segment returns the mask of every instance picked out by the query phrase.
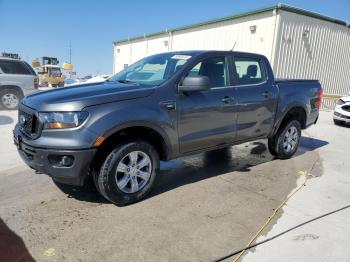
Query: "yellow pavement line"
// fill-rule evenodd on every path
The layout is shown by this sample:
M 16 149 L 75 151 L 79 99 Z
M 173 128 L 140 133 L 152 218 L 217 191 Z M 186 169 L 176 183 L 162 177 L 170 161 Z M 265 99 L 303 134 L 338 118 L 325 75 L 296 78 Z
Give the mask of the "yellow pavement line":
M 305 179 L 303 183 L 291 194 L 277 207 L 269 218 L 254 236 L 249 242 L 246 247 L 250 246 L 257 238 L 264 229 L 268 226 L 271 221 L 282 207 L 286 204 L 288 200 L 292 198 L 298 191 L 300 191 L 303 186 L 305 186 L 306 183 L 308 179 L 307 174 L 307 172 L 304 172 L 300 171 L 299 174 L 305 176 Z M 247 250 L 243 250 L 240 254 L 238 254 L 236 258 L 234 258 L 233 262 L 237 262 L 242 256 L 245 252 Z

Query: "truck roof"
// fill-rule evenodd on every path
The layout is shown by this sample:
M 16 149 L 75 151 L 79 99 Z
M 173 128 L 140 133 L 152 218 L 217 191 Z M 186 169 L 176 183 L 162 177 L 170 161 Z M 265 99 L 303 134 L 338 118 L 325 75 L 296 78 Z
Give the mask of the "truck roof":
M 166 52 L 162 54 L 178 54 L 194 56 L 203 54 L 216 53 L 219 55 L 224 55 L 231 54 L 234 56 L 249 56 L 262 57 L 266 57 L 263 55 L 254 53 L 237 51 L 225 50 L 188 50 L 184 51 L 176 51 Z
M 23 61 L 21 59 L 17 59 L 4 56 L 0 56 L 0 59 L 3 60 L 19 61 Z

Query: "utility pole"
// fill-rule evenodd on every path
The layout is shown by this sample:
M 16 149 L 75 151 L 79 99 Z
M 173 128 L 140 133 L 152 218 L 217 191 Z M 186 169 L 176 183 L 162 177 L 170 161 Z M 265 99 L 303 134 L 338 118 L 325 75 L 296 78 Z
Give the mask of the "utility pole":
M 69 48 L 69 62 L 71 65 L 71 54 L 72 52 L 71 43 L 70 41 Z

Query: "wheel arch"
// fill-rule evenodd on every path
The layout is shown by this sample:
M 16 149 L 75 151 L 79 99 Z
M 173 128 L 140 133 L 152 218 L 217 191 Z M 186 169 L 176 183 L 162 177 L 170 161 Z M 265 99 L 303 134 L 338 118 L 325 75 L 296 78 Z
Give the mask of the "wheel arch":
M 297 120 L 300 122 L 302 129 L 305 129 L 306 128 L 307 118 L 307 112 L 306 108 L 302 105 L 299 105 L 297 104 L 292 106 L 287 110 L 285 112 L 280 119 L 275 127 L 273 132 L 272 135 L 275 135 L 281 126 L 282 126 L 287 122 L 291 121 L 292 120 Z
M 23 98 L 24 96 L 24 94 L 22 90 L 19 86 L 15 85 L 4 85 L 0 86 L 0 92 L 6 90 L 14 90 L 20 93 Z
M 165 132 L 154 126 L 148 123 L 142 121 L 140 122 L 126 123 L 115 128 L 110 129 L 102 136 L 104 139 L 101 145 L 97 146 L 97 151 L 92 162 L 93 166 L 99 167 L 107 156 L 116 146 L 122 142 L 126 141 L 135 140 L 141 140 L 149 143 L 154 147 L 157 152 L 159 156 L 160 160 L 166 160 L 171 157 L 172 153 L 169 140 Z

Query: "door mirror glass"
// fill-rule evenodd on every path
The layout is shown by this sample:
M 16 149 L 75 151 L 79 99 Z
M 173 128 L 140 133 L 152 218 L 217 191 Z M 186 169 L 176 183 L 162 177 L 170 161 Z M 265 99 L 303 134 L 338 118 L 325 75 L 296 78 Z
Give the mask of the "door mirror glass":
M 208 77 L 206 76 L 188 76 L 183 79 L 182 83 L 179 87 L 179 91 L 182 92 L 201 91 L 208 90 L 210 87 L 210 82 Z

